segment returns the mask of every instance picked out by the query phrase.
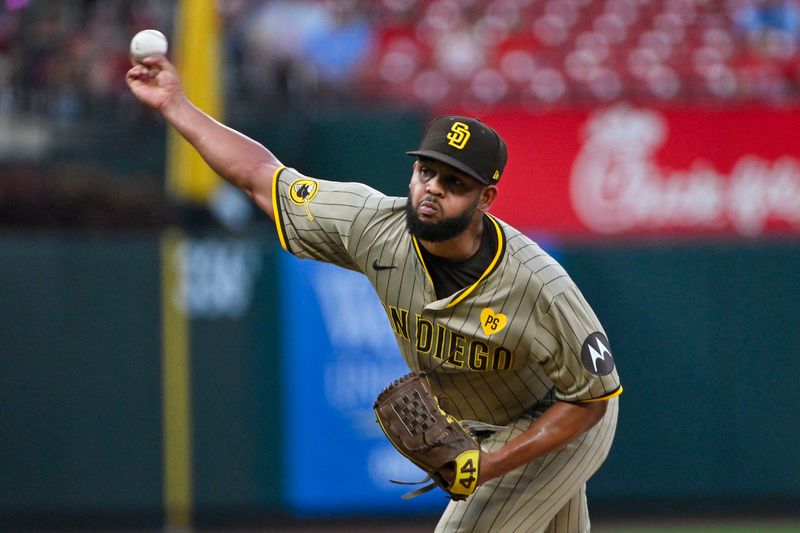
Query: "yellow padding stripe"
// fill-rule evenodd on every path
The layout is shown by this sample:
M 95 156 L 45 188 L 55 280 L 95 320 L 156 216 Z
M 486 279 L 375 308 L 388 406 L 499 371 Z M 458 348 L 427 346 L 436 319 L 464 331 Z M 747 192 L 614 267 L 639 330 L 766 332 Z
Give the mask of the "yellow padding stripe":
M 163 463 L 163 501 L 168 527 L 185 529 L 191 525 L 192 505 L 192 448 L 190 350 L 189 317 L 175 298 L 175 294 L 181 294 L 184 282 L 180 261 L 186 241 L 178 230 L 169 230 L 162 236 L 161 249 L 162 359 Z

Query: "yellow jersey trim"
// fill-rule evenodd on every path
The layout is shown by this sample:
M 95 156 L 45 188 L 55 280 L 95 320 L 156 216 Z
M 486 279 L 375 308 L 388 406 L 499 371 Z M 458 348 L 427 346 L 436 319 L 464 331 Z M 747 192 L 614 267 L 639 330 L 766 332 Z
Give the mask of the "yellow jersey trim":
M 279 206 L 277 190 L 278 190 L 278 175 L 287 167 L 283 166 L 279 166 L 273 174 L 272 183 L 272 197 L 273 217 L 280 243 L 283 249 L 289 252 L 288 246 L 287 245 Z
M 491 216 L 491 215 L 485 214 L 493 225 L 497 234 L 497 241 L 498 243 L 496 252 L 491 262 L 481 276 L 470 286 L 464 290 L 451 302 L 446 307 L 448 308 L 456 305 L 469 295 L 477 286 L 484 279 L 495 269 L 498 264 L 500 259 L 504 253 L 505 245 L 504 235 L 498 222 Z M 433 286 L 433 282 L 420 249 L 420 246 L 416 237 L 412 235 L 412 241 L 416 252 L 427 278 Z
M 412 242 L 418 257 L 423 267 L 426 276 L 431 285 L 433 285 L 433 282 L 428 270 L 427 265 L 426 265 L 417 240 L 415 236 L 412 235 Z
M 496 253 L 492 261 L 482 275 L 469 287 L 463 291 L 460 295 L 447 305 L 448 308 L 454 306 L 472 293 L 479 283 L 483 280 L 494 270 L 502 256 L 505 244 L 504 239 L 504 235 L 500 226 L 494 218 L 487 214 L 488 218 L 493 225 L 497 234 L 497 240 L 498 244 Z
M 615 391 L 608 395 L 598 398 L 587 400 L 583 400 L 579 403 L 589 403 L 593 402 L 606 401 L 617 396 L 621 395 L 623 391 L 623 387 L 620 385 Z

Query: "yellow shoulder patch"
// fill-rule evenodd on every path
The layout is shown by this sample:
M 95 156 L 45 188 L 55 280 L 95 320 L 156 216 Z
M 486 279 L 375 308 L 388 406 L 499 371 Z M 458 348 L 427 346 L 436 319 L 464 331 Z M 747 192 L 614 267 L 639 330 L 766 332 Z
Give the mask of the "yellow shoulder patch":
M 310 221 L 315 220 L 311 212 L 309 203 L 317 193 L 319 187 L 317 181 L 310 179 L 304 178 L 293 181 L 289 189 L 289 196 L 292 202 L 298 205 L 303 205 L 306 211 L 307 217 Z
M 310 201 L 316 195 L 318 188 L 317 182 L 311 179 L 304 178 L 302 179 L 298 179 L 291 183 L 289 193 L 290 200 L 298 205 L 303 205 Z

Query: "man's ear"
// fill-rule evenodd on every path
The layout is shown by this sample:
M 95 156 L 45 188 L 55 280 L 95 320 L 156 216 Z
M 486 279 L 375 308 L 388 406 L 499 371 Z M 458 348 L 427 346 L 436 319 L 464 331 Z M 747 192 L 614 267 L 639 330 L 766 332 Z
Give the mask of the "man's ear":
M 481 192 L 477 209 L 483 212 L 487 212 L 497 197 L 498 193 L 498 188 L 494 185 L 489 185 L 484 187 Z

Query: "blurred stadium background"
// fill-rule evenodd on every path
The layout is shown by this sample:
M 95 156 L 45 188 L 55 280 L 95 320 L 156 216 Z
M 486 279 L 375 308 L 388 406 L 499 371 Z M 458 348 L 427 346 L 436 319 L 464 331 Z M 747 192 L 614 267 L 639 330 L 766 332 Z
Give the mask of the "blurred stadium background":
M 281 251 L 271 226 L 238 192 L 220 184 L 125 87 L 129 38 L 144 27 L 163 30 L 191 97 L 213 115 L 264 143 L 285 163 L 313 176 L 364 181 L 389 194 L 405 194 L 411 161 L 402 153 L 416 146 L 425 123 L 438 112 L 469 112 L 496 126 L 509 141 L 510 159 L 495 214 L 530 233 L 563 263 L 590 300 L 609 333 L 625 388 L 617 440 L 608 461 L 588 486 L 595 527 L 600 532 L 800 532 L 800 415 L 797 408 L 800 334 L 800 4 L 790 0 L 84 0 L 3 0 L 0 8 L 0 530 L 94 530 L 430 531 L 446 501 L 436 492 L 406 503 L 387 479 L 417 474 L 384 443 L 372 420 L 371 401 L 383 385 L 404 372 L 379 305 L 359 276 L 292 258 Z

